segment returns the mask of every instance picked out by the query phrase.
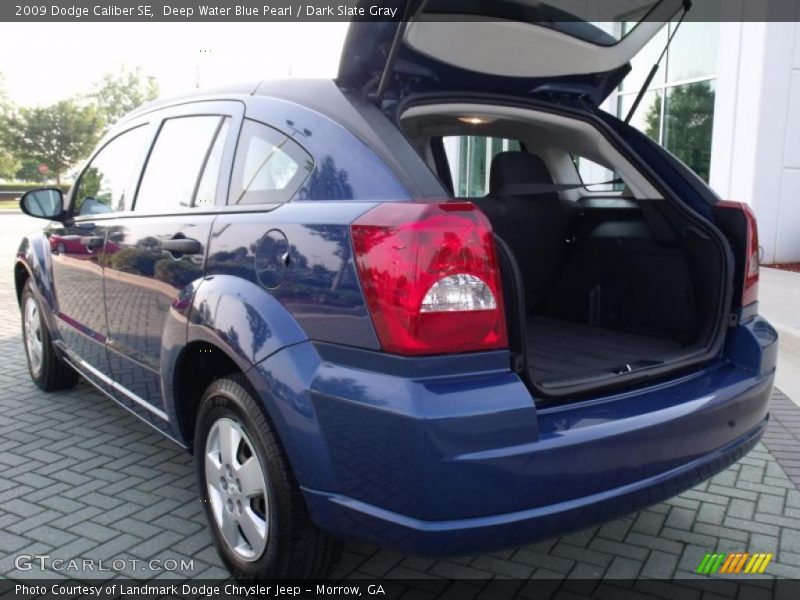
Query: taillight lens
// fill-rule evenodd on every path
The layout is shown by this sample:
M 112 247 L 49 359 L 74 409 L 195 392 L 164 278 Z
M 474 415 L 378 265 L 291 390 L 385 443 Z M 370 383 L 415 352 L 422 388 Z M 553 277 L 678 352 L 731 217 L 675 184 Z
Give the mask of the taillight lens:
M 386 351 L 399 354 L 439 354 L 504 348 L 508 346 L 500 276 L 490 224 L 484 215 L 470 202 L 447 203 L 387 203 L 379 205 L 356 220 L 351 227 L 357 270 L 381 346 Z
M 719 201 L 716 206 L 726 209 L 741 210 L 744 214 L 746 225 L 746 252 L 741 305 L 746 306 L 758 301 L 759 263 L 759 247 L 757 221 L 756 217 L 750 206 L 746 203 L 731 201 Z
M 748 254 L 745 273 L 745 280 L 742 299 L 742 305 L 746 306 L 758 300 L 759 269 L 760 268 L 758 230 L 756 217 L 749 205 L 742 204 L 748 224 Z

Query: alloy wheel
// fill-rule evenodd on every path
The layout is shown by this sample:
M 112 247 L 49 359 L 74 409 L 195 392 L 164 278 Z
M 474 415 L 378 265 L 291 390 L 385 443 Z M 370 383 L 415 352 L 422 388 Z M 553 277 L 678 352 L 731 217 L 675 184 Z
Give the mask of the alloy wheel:
M 264 552 L 269 534 L 269 496 L 264 470 L 250 439 L 240 423 L 228 418 L 220 418 L 212 426 L 207 437 L 205 453 L 205 477 L 209 501 L 216 524 L 225 542 L 238 557 L 249 562 L 257 560 Z
M 24 328 L 26 349 L 32 371 L 34 375 L 38 375 L 42 367 L 43 351 L 42 329 L 40 316 L 38 306 L 34 298 L 29 296 L 26 300 L 24 310 L 24 317 L 23 322 Z

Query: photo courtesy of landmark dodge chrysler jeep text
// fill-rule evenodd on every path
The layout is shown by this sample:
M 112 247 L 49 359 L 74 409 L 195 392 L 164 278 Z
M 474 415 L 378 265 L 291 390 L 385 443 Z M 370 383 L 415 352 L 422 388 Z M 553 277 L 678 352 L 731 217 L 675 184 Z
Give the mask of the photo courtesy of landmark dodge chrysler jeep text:
M 561 22 L 548 4 L 521 0 L 523 21 L 489 13 L 440 22 L 453 3 L 430 0 L 422 11 L 403 7 L 404 23 L 352 23 L 336 81 L 269 81 L 153 103 L 126 117 L 106 136 L 66 195 L 55 189 L 29 191 L 20 202 L 25 213 L 49 220 L 42 232 L 23 238 L 16 260 L 15 277 L 31 378 L 45 391 L 70 387 L 79 375 L 195 455 L 200 493 L 217 548 L 233 574 L 239 578 L 324 576 L 336 562 L 342 539 L 355 539 L 421 554 L 471 553 L 518 545 L 618 517 L 684 491 L 732 464 L 755 445 L 765 430 L 777 352 L 777 333 L 757 312 L 758 244 L 755 219 L 746 205 L 719 199 L 701 179 L 648 137 L 598 107 L 629 71 L 629 61 L 663 24 L 684 9 L 680 0 L 642 1 L 643 19 L 622 36 L 585 22 Z M 470 194 L 455 139 L 488 154 L 488 194 Z M 577 166 L 592 164 L 599 176 L 583 184 Z

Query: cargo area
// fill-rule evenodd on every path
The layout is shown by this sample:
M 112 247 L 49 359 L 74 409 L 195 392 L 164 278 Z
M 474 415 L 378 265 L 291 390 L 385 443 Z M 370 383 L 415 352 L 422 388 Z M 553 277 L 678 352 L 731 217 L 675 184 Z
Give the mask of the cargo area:
M 620 373 L 645 364 L 652 364 L 652 360 L 664 359 L 670 354 L 680 350 L 682 345 L 676 341 L 627 333 L 609 329 L 539 317 L 532 317 L 527 320 L 527 368 L 533 380 L 541 382 L 567 380 L 596 373 Z
M 641 200 L 618 198 L 582 198 L 575 202 L 542 193 L 536 195 L 507 197 L 501 195 L 472 200 L 487 214 L 500 241 L 497 248 L 516 264 L 519 308 L 510 303 L 509 323 L 524 327 L 524 356 L 529 379 L 541 389 L 553 392 L 583 383 L 606 383 L 625 375 L 675 364 L 702 349 L 712 333 L 718 318 L 720 262 L 711 239 L 700 226 L 689 222 L 663 200 Z M 519 160 L 519 156 L 499 154 L 499 162 L 507 158 Z M 525 162 L 539 162 L 535 157 L 525 157 Z M 503 276 L 514 281 L 512 272 Z
M 723 333 L 726 257 L 709 222 L 670 200 L 590 124 L 551 114 L 513 109 L 458 106 L 409 109 L 401 119 L 402 129 L 457 198 L 471 200 L 488 218 L 494 231 L 502 272 L 510 342 L 528 382 L 545 398 L 580 393 L 599 387 L 665 375 L 708 358 L 710 349 Z M 437 151 L 446 151 L 449 135 L 464 135 L 464 116 L 472 111 L 487 124 L 470 130 L 504 142 L 487 160 L 486 193 L 465 195 L 452 157 L 435 156 Z M 593 170 L 581 169 L 580 159 L 591 165 Z

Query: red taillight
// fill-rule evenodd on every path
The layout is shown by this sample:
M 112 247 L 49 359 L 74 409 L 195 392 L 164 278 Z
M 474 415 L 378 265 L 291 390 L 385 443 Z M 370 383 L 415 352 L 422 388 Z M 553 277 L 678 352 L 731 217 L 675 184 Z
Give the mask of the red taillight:
M 374 208 L 355 221 L 351 227 L 357 268 L 368 306 L 382 348 L 391 353 L 420 355 L 507 348 L 507 337 L 500 276 L 490 224 L 484 215 L 470 202 L 449 203 L 385 203 Z
M 732 201 L 719 201 L 716 206 L 724 209 L 741 210 L 744 214 L 746 225 L 746 256 L 745 260 L 741 306 L 746 306 L 758 300 L 759 262 L 759 248 L 757 222 L 756 217 L 749 205 L 745 203 Z

